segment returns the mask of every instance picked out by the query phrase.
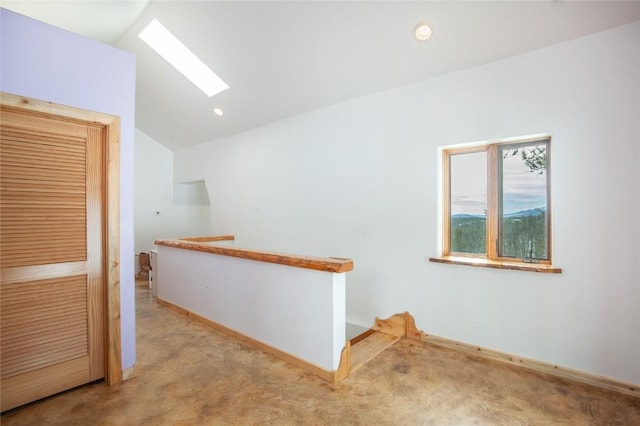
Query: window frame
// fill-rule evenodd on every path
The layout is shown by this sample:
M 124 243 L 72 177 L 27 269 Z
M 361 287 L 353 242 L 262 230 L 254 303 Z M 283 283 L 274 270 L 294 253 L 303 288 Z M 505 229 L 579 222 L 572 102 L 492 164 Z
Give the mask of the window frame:
M 541 272 L 561 272 L 561 269 L 552 266 L 552 240 L 551 175 L 550 159 L 551 135 L 537 135 L 529 137 L 522 137 L 482 143 L 469 146 L 460 146 L 446 147 L 442 149 L 442 255 L 437 258 L 430 258 L 432 262 L 462 264 L 476 266 L 483 266 L 506 269 L 531 270 Z M 546 143 L 546 161 L 545 165 L 546 193 L 547 259 L 532 259 L 500 256 L 500 223 L 502 207 L 501 197 L 502 185 L 502 162 L 499 158 L 500 147 L 515 147 L 519 145 L 531 145 L 537 142 Z M 453 155 L 473 153 L 476 152 L 487 152 L 487 203 L 486 226 L 486 254 L 460 253 L 451 251 L 451 159 Z

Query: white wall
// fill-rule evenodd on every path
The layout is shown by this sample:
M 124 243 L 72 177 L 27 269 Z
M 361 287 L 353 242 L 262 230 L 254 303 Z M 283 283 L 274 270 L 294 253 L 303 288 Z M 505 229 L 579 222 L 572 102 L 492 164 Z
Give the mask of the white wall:
M 437 335 L 640 384 L 640 146 L 640 22 L 516 57 L 328 107 L 218 141 L 175 152 L 176 177 L 183 180 L 206 179 L 212 206 L 212 232 L 236 234 L 236 246 L 323 256 L 352 257 L 356 263 L 347 280 L 347 321 L 371 326 L 375 316 L 384 317 L 407 310 L 415 315 L 418 327 Z M 538 133 L 552 133 L 553 262 L 565 272 L 556 275 L 429 263 L 427 258 L 438 254 L 439 226 L 439 146 Z
M 135 307 L 133 249 L 133 160 L 135 105 L 135 55 L 79 36 L 1 8 L 0 63 L 0 89 L 5 92 L 118 116 L 121 120 L 120 183 L 120 264 L 122 363 L 123 369 L 135 365 Z
M 144 133 L 136 129 L 135 136 L 135 200 L 134 204 L 135 232 L 135 253 L 147 252 L 156 246 L 152 243 L 157 239 L 182 237 L 208 234 L 210 210 L 199 195 L 197 185 L 181 185 L 181 198 L 188 201 L 174 203 L 173 153 L 168 149 Z M 157 216 L 154 212 L 161 212 Z
M 328 371 L 337 371 L 345 341 L 345 273 L 334 273 L 228 256 L 163 246 L 158 246 L 157 296 L 233 330 Z

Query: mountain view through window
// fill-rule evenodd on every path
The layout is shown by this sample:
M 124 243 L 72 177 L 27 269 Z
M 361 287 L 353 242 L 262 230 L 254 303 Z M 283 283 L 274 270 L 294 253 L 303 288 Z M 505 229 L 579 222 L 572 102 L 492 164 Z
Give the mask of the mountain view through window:
M 487 255 L 487 211 L 494 211 L 497 216 L 497 235 L 495 235 L 497 250 L 497 257 L 516 258 L 532 261 L 548 259 L 548 174 L 547 165 L 548 139 L 522 143 L 497 145 L 496 164 L 491 163 L 488 149 L 470 152 L 451 153 L 449 160 L 450 230 L 449 228 L 450 253 Z M 497 206 L 488 210 L 488 195 L 491 184 L 497 194 Z M 488 176 L 497 176 L 497 182 L 488 182 Z M 495 173 L 488 172 L 495 167 Z

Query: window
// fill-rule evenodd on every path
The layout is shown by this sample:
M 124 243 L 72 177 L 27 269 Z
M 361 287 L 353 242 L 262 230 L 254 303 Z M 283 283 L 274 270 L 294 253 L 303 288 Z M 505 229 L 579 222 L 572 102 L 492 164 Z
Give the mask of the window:
M 561 272 L 556 268 L 551 267 L 550 163 L 549 158 L 550 137 L 545 136 L 520 140 L 487 144 L 480 146 L 447 149 L 443 150 L 443 239 L 442 258 L 430 259 L 437 262 L 470 264 L 481 266 L 554 272 Z

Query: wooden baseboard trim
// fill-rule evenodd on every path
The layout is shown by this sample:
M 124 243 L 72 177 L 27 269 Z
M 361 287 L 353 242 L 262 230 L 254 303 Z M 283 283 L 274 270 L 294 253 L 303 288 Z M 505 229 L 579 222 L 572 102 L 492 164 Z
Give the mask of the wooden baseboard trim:
M 336 386 L 343 379 L 348 376 L 349 368 L 345 363 L 350 363 L 350 349 L 347 345 L 343 350 L 340 365 L 336 371 L 328 371 L 314 364 L 308 362 L 286 352 L 280 350 L 246 335 L 234 330 L 186 309 L 160 298 L 156 298 L 158 303 L 176 312 L 189 317 L 227 335 L 235 338 L 255 348 L 260 350 L 316 376 L 321 379 Z
M 131 379 L 135 377 L 135 365 L 133 366 L 122 370 L 122 377 L 123 381 L 126 381 Z
M 547 374 L 566 379 L 637 397 L 640 397 L 640 385 L 622 381 L 615 379 L 540 361 L 526 358 L 453 340 L 428 334 L 423 337 L 424 342 L 460 351 L 491 360 L 518 366 L 534 371 Z

